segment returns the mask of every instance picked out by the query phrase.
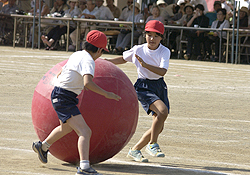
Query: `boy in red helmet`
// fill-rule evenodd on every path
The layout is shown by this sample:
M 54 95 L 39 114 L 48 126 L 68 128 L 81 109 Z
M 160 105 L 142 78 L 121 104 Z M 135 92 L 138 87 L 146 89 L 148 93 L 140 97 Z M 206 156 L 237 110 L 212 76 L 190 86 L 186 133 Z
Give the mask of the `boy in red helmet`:
M 169 66 L 170 50 L 164 46 L 160 43 L 163 38 L 164 30 L 164 25 L 160 21 L 154 20 L 147 22 L 145 27 L 146 37 L 146 43 L 141 45 L 137 45 L 127 51 L 123 52 L 123 56 L 117 57 L 112 59 L 105 59 L 115 64 L 122 64 L 128 61 L 133 63 L 137 66 L 138 77 L 137 81 L 134 85 L 136 91 L 140 102 L 145 111 L 149 114 L 152 112 L 153 118 L 152 125 L 150 129 L 146 131 L 136 145 L 131 148 L 128 153 L 128 157 L 132 158 L 136 161 L 144 162 L 148 162 L 148 159 L 144 158 L 140 150 L 146 145 L 146 152 L 153 156 L 160 157 L 166 156 L 162 153 L 157 141 L 159 134 L 163 131 L 164 124 L 169 112 L 169 103 L 167 90 L 167 86 L 163 79 L 163 78 L 166 73 Z
M 109 99 L 113 99 L 118 101 L 122 98 L 112 92 L 109 92 L 101 88 L 92 81 L 94 76 L 95 66 L 95 60 L 101 56 L 104 50 L 108 51 L 106 47 L 107 41 L 106 35 L 101 32 L 96 30 L 92 30 L 87 34 L 86 41 L 83 46 L 83 50 L 73 53 L 70 57 L 68 61 L 63 67 L 61 71 L 57 77 L 57 81 L 53 90 L 51 94 L 51 100 L 53 107 L 57 113 L 60 123 L 48 136 L 43 142 L 39 141 L 33 143 L 32 148 L 37 153 L 39 158 L 42 163 L 47 163 L 47 154 L 51 145 L 58 140 L 67 134 L 74 130 L 79 136 L 78 143 L 78 148 L 80 159 L 80 167 L 78 167 L 76 175 L 100 175 L 94 169 L 90 167 L 89 158 L 89 145 L 91 134 L 91 130 L 88 126 L 80 112 L 77 106 L 78 102 L 77 96 L 79 95 L 84 87 L 94 92 L 104 96 Z

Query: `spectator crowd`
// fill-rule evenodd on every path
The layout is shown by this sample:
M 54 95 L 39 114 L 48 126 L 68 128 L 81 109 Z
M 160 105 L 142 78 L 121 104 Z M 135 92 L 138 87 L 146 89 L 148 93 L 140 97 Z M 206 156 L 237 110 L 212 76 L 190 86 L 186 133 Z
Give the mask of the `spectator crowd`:
M 250 29 L 249 4 L 249 0 L 241 0 L 241 6 L 236 9 L 239 13 L 233 21 L 233 5 L 230 1 L 222 0 L 215 0 L 213 6 L 213 10 L 209 10 L 206 0 L 152 0 L 147 4 L 135 2 L 135 9 L 133 17 L 133 0 L 127 0 L 126 6 L 122 8 L 117 7 L 113 0 L 79 0 L 54 0 L 51 8 L 44 0 L 41 0 L 41 9 L 39 9 L 39 1 L 29 0 L 0 0 L 0 13 L 5 15 L 0 16 L 0 38 L 1 44 L 12 43 L 12 38 L 11 33 L 13 30 L 13 21 L 7 16 L 14 13 L 30 15 L 41 13 L 42 16 L 48 16 L 92 19 L 130 21 L 134 20 L 136 24 L 134 30 L 134 43 L 139 44 L 144 43 L 143 32 L 144 25 L 138 25 L 141 23 L 146 23 L 151 20 L 159 20 L 165 25 L 177 25 L 185 27 L 194 27 L 218 29 L 229 28 L 235 25 L 239 17 L 239 28 Z M 181 50 L 180 48 L 181 40 L 187 40 L 186 52 L 182 56 L 188 60 L 190 59 L 218 61 L 220 38 L 223 44 L 226 40 L 226 32 L 224 31 L 221 33 L 212 31 L 210 32 L 198 30 L 184 30 L 181 36 L 179 30 L 174 30 L 169 36 L 169 46 L 173 56 L 177 55 Z M 34 38 L 34 45 L 37 46 L 39 37 L 44 45 L 46 50 L 56 50 L 59 42 L 67 32 L 67 27 L 58 19 L 55 25 L 48 25 L 42 23 L 41 27 L 42 35 L 38 37 L 38 31 L 38 27 L 35 27 Z M 130 47 L 132 30 L 125 28 L 123 29 L 117 29 L 112 41 L 114 45 L 111 51 L 116 54 L 120 54 Z M 86 22 L 82 22 L 80 33 L 81 40 L 85 39 L 87 33 L 91 30 L 95 29 L 103 31 L 109 29 L 110 24 L 106 23 L 100 23 L 96 25 L 91 25 Z M 78 39 L 76 28 L 76 23 L 70 20 L 69 37 L 70 41 L 69 50 L 76 51 L 76 43 Z M 31 45 L 32 41 L 33 28 L 30 25 L 28 44 Z M 42 19 L 43 23 L 47 19 Z

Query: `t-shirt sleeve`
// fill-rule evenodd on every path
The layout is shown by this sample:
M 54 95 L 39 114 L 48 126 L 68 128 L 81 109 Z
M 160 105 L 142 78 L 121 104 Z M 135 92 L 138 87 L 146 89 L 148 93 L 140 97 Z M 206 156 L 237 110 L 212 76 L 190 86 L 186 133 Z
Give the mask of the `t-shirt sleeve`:
M 83 64 L 83 61 L 81 65 L 80 63 L 78 69 L 80 70 L 78 71 L 82 76 L 88 74 L 92 75 L 94 78 L 95 63 L 94 65 L 92 61 L 88 61 L 84 62 Z
M 123 58 L 124 60 L 129 62 L 133 62 L 132 57 L 133 59 L 133 56 L 136 52 L 136 48 L 137 48 L 135 45 L 134 47 L 129 50 L 128 50 L 124 52 L 123 53 Z
M 169 61 L 170 55 L 171 54 L 169 49 L 165 49 L 163 53 L 161 54 L 162 56 L 160 64 L 160 67 L 163 68 L 168 69 L 169 65 Z

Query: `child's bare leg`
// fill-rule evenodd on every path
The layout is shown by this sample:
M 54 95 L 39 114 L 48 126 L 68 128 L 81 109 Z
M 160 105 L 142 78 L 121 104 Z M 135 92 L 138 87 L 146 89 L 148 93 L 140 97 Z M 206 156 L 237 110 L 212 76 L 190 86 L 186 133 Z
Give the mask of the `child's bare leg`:
M 78 142 L 78 149 L 80 157 L 80 160 L 89 160 L 89 146 L 90 138 L 92 133 L 91 130 L 86 123 L 82 116 L 83 115 L 76 115 L 78 116 L 74 116 L 67 120 L 67 122 L 72 129 L 77 133 L 79 137 Z
M 132 149 L 133 150 L 140 150 L 149 143 L 151 136 L 151 128 L 145 132 L 142 137 Z
M 153 121 L 151 128 L 151 137 L 149 143 L 151 144 L 155 142 L 157 142 L 158 137 L 162 130 L 164 126 L 164 123 L 168 115 L 168 109 L 164 103 L 160 100 L 158 100 L 153 103 L 153 104 L 150 105 L 150 109 L 156 113 L 156 116 Z
M 53 130 L 46 139 L 45 139 L 47 143 L 51 145 L 58 140 L 69 133 L 73 130 L 67 123 L 62 123 L 60 120 L 60 125 L 58 126 L 54 129 Z
M 151 127 L 151 128 L 144 133 L 142 137 L 132 149 L 133 150 L 140 150 L 149 143 L 151 138 L 152 126 Z M 153 122 L 157 116 L 157 114 L 154 114 L 153 117 Z M 163 129 L 163 126 L 160 131 L 161 133 Z

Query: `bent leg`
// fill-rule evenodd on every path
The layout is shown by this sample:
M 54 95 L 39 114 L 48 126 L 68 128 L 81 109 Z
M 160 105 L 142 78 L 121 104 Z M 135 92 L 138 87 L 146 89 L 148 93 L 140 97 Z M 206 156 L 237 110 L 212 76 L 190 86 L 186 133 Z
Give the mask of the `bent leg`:
M 46 139 L 45 139 L 47 143 L 51 145 L 58 140 L 69 133 L 73 130 L 68 124 L 69 123 L 62 123 L 60 120 L 60 125 L 53 129 L 52 131 Z
M 80 160 L 89 160 L 89 146 L 90 138 L 92 133 L 90 128 L 88 126 L 84 119 L 83 119 L 82 115 L 75 115 L 77 116 L 72 116 L 71 118 L 67 120 L 68 125 L 77 133 L 79 137 L 78 142 L 78 149 L 80 157 Z
M 140 150 L 150 142 L 151 138 L 151 136 L 152 128 L 151 128 L 145 132 L 141 138 L 137 143 L 132 149 L 133 150 Z M 157 115 L 158 114 L 154 114 L 152 117 L 154 122 L 155 118 L 156 120 Z M 161 133 L 163 129 L 163 126 L 160 131 Z
M 168 109 L 166 105 L 160 100 L 158 100 L 156 101 L 150 105 L 150 109 L 156 113 L 156 117 L 154 119 L 151 127 L 151 131 L 150 144 L 157 142 L 158 137 L 161 132 L 162 132 L 164 125 L 165 120 L 167 119 L 168 113 Z

